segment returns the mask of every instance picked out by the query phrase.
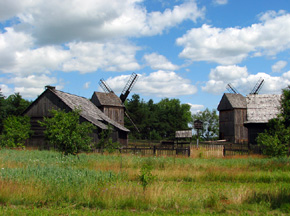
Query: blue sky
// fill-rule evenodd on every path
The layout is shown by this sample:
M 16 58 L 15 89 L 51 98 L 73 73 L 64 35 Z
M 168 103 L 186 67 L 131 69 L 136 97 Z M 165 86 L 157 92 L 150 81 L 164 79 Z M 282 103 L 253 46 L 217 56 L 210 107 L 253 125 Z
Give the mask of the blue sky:
M 32 100 L 42 93 L 45 85 L 53 85 L 60 90 L 89 98 L 94 91 L 102 91 L 97 83 L 103 77 L 117 94 L 121 92 L 132 72 L 139 74 L 139 78 L 131 93 L 139 94 L 146 101 L 151 98 L 156 102 L 163 98 L 179 98 L 181 102 L 190 104 L 193 112 L 207 108 L 216 108 L 223 94 L 227 92 L 226 86 L 229 82 L 241 93 L 245 95 L 249 93 L 261 77 L 266 81 L 259 94 L 280 94 L 282 89 L 290 85 L 290 5 L 289 0 L 176 0 L 169 1 L 161 0 L 144 1 L 140 0 L 65 0 L 61 1 L 55 0 L 0 0 L 0 86 L 2 93 L 7 96 L 17 91 L 25 98 Z

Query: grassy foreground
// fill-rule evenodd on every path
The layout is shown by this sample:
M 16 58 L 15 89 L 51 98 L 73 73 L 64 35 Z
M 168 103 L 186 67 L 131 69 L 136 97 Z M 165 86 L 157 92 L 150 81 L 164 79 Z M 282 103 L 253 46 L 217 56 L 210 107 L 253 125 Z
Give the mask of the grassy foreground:
M 82 154 L 78 157 L 62 157 L 58 152 L 40 151 L 21 151 L 1 149 L 0 154 L 0 209 L 1 215 L 137 215 L 171 215 L 175 214 L 186 215 L 285 215 L 290 214 L 290 167 L 288 158 L 278 159 L 256 158 L 249 157 L 245 158 L 196 159 L 190 158 L 158 157 L 143 157 L 127 155 L 118 155 Z M 155 180 L 144 189 L 139 177 L 141 167 L 145 164 L 153 167 L 151 172 Z

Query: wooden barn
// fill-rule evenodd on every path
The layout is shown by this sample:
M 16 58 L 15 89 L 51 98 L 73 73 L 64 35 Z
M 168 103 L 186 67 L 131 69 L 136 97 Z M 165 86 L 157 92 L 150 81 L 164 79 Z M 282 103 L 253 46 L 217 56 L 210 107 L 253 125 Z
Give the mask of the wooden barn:
M 124 126 L 124 112 L 125 108 L 121 100 L 116 94 L 112 93 L 94 92 L 94 93 L 92 96 L 91 100 L 103 113 L 116 122 Z
M 279 112 L 280 99 L 281 95 L 265 95 L 251 94 L 245 97 L 240 94 L 225 93 L 222 98 L 218 106 L 219 115 L 219 119 L 220 139 L 224 139 L 230 142 L 236 143 L 240 143 L 247 142 L 251 144 L 256 144 L 256 138 L 259 133 L 263 132 L 266 128 L 269 120 L 276 117 Z
M 31 119 L 31 129 L 35 132 L 29 141 L 29 145 L 34 146 L 45 148 L 48 148 L 48 143 L 45 142 L 43 133 L 44 129 L 38 123 L 38 121 L 43 119 L 43 117 L 50 117 L 50 109 L 59 109 L 64 110 L 68 112 L 77 109 L 81 109 L 80 118 L 80 122 L 87 121 L 95 125 L 97 128 L 92 135 L 95 143 L 99 142 L 99 133 L 103 130 L 107 130 L 110 124 L 113 128 L 113 133 L 112 137 L 114 142 L 118 142 L 123 145 L 127 145 L 128 139 L 128 134 L 129 130 L 119 123 L 115 121 L 110 118 L 98 108 L 88 99 L 75 95 L 63 92 L 55 89 L 55 87 L 47 86 L 45 91 L 31 104 L 23 114 L 29 116 Z
M 222 98 L 218 106 L 219 116 L 219 134 L 220 132 L 219 139 L 226 140 L 235 143 L 240 143 L 244 142 L 248 140 L 248 129 L 244 125 L 245 120 L 246 122 L 246 118 L 247 108 L 246 99 L 243 95 L 239 94 L 225 93 Z
M 266 94 L 262 95 L 254 94 L 253 95 L 249 95 L 246 97 L 247 105 L 247 119 L 244 123 L 245 127 L 249 128 L 248 129 L 248 142 L 252 144 L 256 144 L 256 139 L 258 134 L 262 132 L 267 128 L 267 124 L 270 119 L 276 118 L 279 112 L 279 110 L 281 95 L 272 95 Z

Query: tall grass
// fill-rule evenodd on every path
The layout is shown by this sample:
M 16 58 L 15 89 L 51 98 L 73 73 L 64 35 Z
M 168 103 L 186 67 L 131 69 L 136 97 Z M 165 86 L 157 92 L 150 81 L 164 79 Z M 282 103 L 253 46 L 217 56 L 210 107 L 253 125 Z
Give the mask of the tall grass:
M 202 214 L 215 212 L 220 213 L 247 213 L 270 212 L 274 214 L 290 213 L 289 201 L 290 193 L 290 174 L 289 159 L 248 158 L 228 159 L 201 159 L 165 157 L 145 157 L 116 155 L 80 154 L 79 158 L 71 156 L 63 157 L 58 152 L 40 151 L 15 151 L 3 149 L 0 152 L 0 205 L 7 206 L 16 206 L 20 209 L 43 208 L 55 209 L 64 208 L 73 210 L 84 209 L 94 212 L 98 209 L 105 211 L 118 211 L 127 213 L 132 211 L 145 212 Z M 150 182 L 144 191 L 140 177 L 140 169 L 146 165 L 152 167 L 150 171 L 154 177 L 154 181 Z M 2 210 L 10 212 L 8 207 Z

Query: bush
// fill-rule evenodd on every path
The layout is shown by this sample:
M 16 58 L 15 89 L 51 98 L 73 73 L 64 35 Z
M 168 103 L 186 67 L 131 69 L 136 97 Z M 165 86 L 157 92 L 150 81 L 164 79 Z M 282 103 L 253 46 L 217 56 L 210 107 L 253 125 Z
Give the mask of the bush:
M 30 118 L 27 116 L 8 116 L 3 122 L 3 132 L 1 136 L 0 137 L 0 143 L 2 147 L 7 147 L 12 148 L 21 147 L 23 148 L 26 141 L 30 136 L 33 133 L 30 129 Z
M 257 141 L 262 150 L 263 154 L 266 155 L 273 157 L 277 157 L 286 156 L 288 152 L 288 145 L 284 143 L 281 142 L 281 139 L 278 138 L 278 135 L 271 135 L 267 133 L 260 133 L 258 137 L 257 136 Z
M 89 151 L 91 146 L 92 138 L 90 135 L 95 127 L 90 123 L 86 122 L 80 123 L 79 120 L 79 116 L 80 110 L 75 110 L 71 112 L 67 112 L 60 110 L 51 110 L 52 118 L 44 118 L 44 122 L 39 122 L 41 126 L 45 127 L 46 129 L 44 132 L 46 139 L 52 144 L 61 152 L 65 155 L 71 154 L 75 155 L 81 151 Z

